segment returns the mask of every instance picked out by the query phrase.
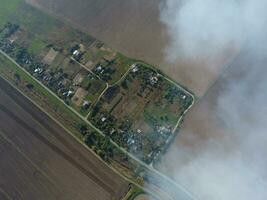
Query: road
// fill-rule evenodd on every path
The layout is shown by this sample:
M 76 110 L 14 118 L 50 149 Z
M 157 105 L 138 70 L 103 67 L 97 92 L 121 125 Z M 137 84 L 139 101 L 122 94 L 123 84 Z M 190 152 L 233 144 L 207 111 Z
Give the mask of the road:
M 195 103 L 195 97 L 192 93 L 185 89 L 177 83 L 166 76 L 159 73 L 153 68 L 146 64 L 145 67 L 146 67 L 154 71 L 157 75 L 157 76 L 161 77 L 166 80 L 173 84 L 188 95 L 193 99 L 192 103 L 191 104 L 183 113 L 179 118 L 175 126 L 172 131 L 173 135 L 173 137 L 169 138 L 167 142 L 167 144 L 175 137 L 174 133 L 176 132 L 182 120 L 187 113 L 192 107 Z M 110 84 L 106 82 L 106 86 L 97 99 L 94 103 L 93 105 L 96 105 L 107 90 L 112 87 L 120 83 L 129 73 L 134 67 L 135 66 L 139 64 L 144 66 L 144 63 L 140 62 L 137 62 L 132 65 L 129 68 L 119 80 L 112 84 Z M 71 59 L 89 72 L 96 76 L 98 79 L 102 80 L 99 76 L 92 71 L 72 57 L 71 58 Z M 90 116 L 91 110 L 86 117 L 87 120 L 89 116 Z
M 98 96 L 97 100 L 93 103 L 91 107 L 92 107 L 98 103 L 106 91 L 110 88 L 116 85 L 122 81 L 128 74 L 133 67 L 132 65 L 124 74 L 119 80 L 112 84 L 110 84 L 107 82 L 105 82 L 106 86 L 99 96 Z M 71 58 L 71 59 L 85 69 L 89 72 L 96 76 L 99 80 L 103 81 L 100 77 L 81 63 L 77 61 L 77 60 L 72 57 Z M 90 117 L 91 111 L 89 111 L 89 112 L 86 116 L 85 118 L 88 119 L 89 115 Z

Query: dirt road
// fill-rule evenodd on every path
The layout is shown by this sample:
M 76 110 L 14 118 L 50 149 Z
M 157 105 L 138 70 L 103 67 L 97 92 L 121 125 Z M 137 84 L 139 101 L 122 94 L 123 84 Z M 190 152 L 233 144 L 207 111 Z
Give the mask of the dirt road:
M 127 190 L 128 184 L 123 180 L 96 157 L 70 136 L 58 125 L 0 78 L 0 140 L 1 144 L 0 157 L 1 161 L 0 168 L 0 183 L 1 195 L 13 199 L 84 199 L 103 200 L 119 199 Z

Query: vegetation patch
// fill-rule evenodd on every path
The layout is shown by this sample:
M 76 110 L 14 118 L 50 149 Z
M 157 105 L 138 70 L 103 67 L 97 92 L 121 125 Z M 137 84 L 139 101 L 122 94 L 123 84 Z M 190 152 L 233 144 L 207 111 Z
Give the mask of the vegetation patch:
M 11 13 L 13 13 L 17 12 L 18 8 L 23 2 L 22 0 L 1 0 L 0 11 L 0 28 L 4 28 L 3 27 L 9 19 L 9 15 L 10 17 Z

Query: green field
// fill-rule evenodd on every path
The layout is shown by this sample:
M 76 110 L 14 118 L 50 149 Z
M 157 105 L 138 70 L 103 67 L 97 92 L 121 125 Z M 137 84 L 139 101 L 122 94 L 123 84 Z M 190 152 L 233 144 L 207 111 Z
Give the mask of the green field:
M 74 29 L 68 26 L 54 18 L 38 10 L 27 4 L 22 0 L 1 0 L 0 13 L 0 27 L 4 26 L 8 22 L 18 24 L 28 31 L 31 35 L 32 39 L 30 46 L 30 49 L 33 53 L 35 50 L 40 51 L 44 47 L 44 43 L 48 44 L 51 42 L 56 45 L 64 47 L 68 47 L 69 42 L 74 40 L 74 38 L 77 38 L 88 43 L 92 43 L 95 39 L 88 35 Z
M 11 13 L 13 14 L 16 13 L 19 7 L 23 2 L 23 0 L 1 0 L 0 3 L 0 27 L 4 26 L 9 19 L 10 19 Z
M 42 35 L 42 32 L 52 27 L 56 24 L 59 23 L 51 17 L 48 16 L 38 11 L 32 7 L 25 4 L 23 0 L 1 0 L 0 13 L 1 18 L 0 19 L 0 25 L 2 26 L 8 21 L 14 23 L 18 23 L 23 24 L 26 28 L 39 33 Z M 38 23 L 38 29 L 35 28 Z
M 38 55 L 46 48 L 47 44 L 40 39 L 36 38 L 31 42 L 31 43 L 29 47 L 29 53 L 33 55 Z

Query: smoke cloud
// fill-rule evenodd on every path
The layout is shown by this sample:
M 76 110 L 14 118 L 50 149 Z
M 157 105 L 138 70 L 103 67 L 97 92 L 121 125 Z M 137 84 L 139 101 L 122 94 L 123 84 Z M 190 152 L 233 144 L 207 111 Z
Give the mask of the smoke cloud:
M 161 21 L 166 25 L 171 41 L 166 51 L 166 59 L 176 61 L 181 54 L 189 59 L 197 57 L 206 57 L 218 52 L 229 45 L 239 46 L 242 50 L 241 54 L 206 96 L 198 103 L 185 120 L 185 124 L 181 133 L 177 138 L 177 144 L 174 144 L 160 164 L 159 168 L 179 183 L 183 185 L 193 194 L 202 200 L 267 200 L 267 194 L 267 75 L 267 33 L 266 29 L 267 15 L 267 1 L 260 0 L 165 0 L 161 7 Z
M 166 58 L 174 60 L 178 58 L 179 53 L 185 54 L 184 56 L 192 57 L 214 54 L 229 44 L 234 45 L 239 45 L 248 38 L 254 36 L 260 32 L 265 22 L 266 14 L 267 1 L 261 0 L 165 0 L 161 7 L 161 20 L 167 27 L 168 33 L 172 39 L 166 51 Z

